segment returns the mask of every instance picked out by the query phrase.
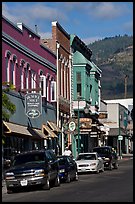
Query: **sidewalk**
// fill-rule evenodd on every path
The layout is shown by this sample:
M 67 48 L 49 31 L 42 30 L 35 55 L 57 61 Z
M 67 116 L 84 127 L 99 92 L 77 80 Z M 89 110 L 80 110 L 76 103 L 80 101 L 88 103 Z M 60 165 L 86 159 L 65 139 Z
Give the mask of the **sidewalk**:
M 2 194 L 3 194 L 7 193 L 6 184 L 4 178 L 2 181 Z
M 127 160 L 133 158 L 133 154 L 129 154 L 131 153 L 127 154 L 122 154 L 122 155 L 121 159 L 119 155 L 118 156 L 118 160 Z

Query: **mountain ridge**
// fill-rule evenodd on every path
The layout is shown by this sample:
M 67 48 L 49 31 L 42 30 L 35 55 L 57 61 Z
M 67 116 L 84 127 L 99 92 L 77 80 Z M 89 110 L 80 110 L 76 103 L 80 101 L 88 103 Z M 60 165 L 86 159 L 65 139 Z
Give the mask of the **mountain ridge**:
M 128 98 L 132 98 L 133 96 L 133 36 L 130 36 L 126 35 L 122 36 L 118 35 L 120 36 L 111 37 L 96 41 L 87 45 L 92 51 L 92 56 L 91 58 L 94 63 L 100 68 L 102 72 L 101 77 L 101 98 L 104 100 L 113 99 Z

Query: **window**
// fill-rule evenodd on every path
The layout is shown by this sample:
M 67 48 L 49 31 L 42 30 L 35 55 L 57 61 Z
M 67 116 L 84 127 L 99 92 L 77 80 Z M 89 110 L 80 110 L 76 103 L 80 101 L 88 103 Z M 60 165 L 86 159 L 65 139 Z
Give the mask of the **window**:
M 21 59 L 20 61 L 21 75 L 21 89 L 24 89 L 24 76 L 23 78 L 24 72 L 24 68 L 25 60 Z
M 10 60 L 11 52 L 10 51 L 6 51 L 5 55 L 6 59 L 6 80 L 4 81 L 9 82 L 9 72 Z
M 11 63 L 11 67 L 10 65 L 11 71 L 10 69 L 11 72 L 11 76 L 10 74 L 11 78 L 10 80 L 13 85 L 15 85 L 15 73 L 16 59 L 17 59 L 16 55 L 13 55 L 12 58 Z
M 42 90 L 40 92 L 42 97 L 46 97 L 46 77 L 44 75 L 40 75 L 40 85 L 39 85 Z
M 56 82 L 55 81 L 51 81 L 51 102 L 56 102 Z
M 34 89 L 36 88 L 36 74 L 32 69 L 31 71 L 31 88 Z M 32 91 L 32 93 L 35 93 L 35 91 Z
M 81 88 L 81 72 L 77 72 L 76 74 L 77 88 L 77 96 L 81 96 L 82 95 Z

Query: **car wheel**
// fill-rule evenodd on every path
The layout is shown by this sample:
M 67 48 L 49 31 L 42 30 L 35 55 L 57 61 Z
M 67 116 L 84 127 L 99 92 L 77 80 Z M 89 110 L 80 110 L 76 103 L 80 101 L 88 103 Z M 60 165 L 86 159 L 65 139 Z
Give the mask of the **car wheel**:
M 97 169 L 96 174 L 99 174 L 99 169 Z
M 17 187 L 16 189 L 12 188 L 7 188 L 7 193 L 9 194 L 17 192 Z
M 43 185 L 42 189 L 46 190 L 50 190 L 50 182 L 49 178 L 47 178 L 46 183 L 47 184 Z
M 112 170 L 113 167 L 111 162 L 109 165 L 109 170 Z
M 70 183 L 71 182 L 71 178 L 70 173 L 68 173 L 66 181 L 66 183 Z
M 102 172 L 104 172 L 104 165 L 101 169 Z
M 11 188 L 7 188 L 7 193 L 9 194 L 13 193 L 12 189 Z
M 58 175 L 57 176 L 55 179 L 54 184 L 55 187 L 60 186 L 60 179 Z
M 117 161 L 114 165 L 114 169 L 118 169 L 118 164 Z
M 78 181 L 78 173 L 76 171 L 74 179 L 76 181 Z

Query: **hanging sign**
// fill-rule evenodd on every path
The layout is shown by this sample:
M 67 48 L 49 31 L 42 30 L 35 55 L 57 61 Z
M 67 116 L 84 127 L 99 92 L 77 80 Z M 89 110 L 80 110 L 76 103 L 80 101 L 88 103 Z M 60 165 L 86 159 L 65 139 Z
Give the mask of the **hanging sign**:
M 39 117 L 42 113 L 42 99 L 41 94 L 37 93 L 29 93 L 25 95 L 25 112 L 27 116 L 31 118 L 35 118 Z

